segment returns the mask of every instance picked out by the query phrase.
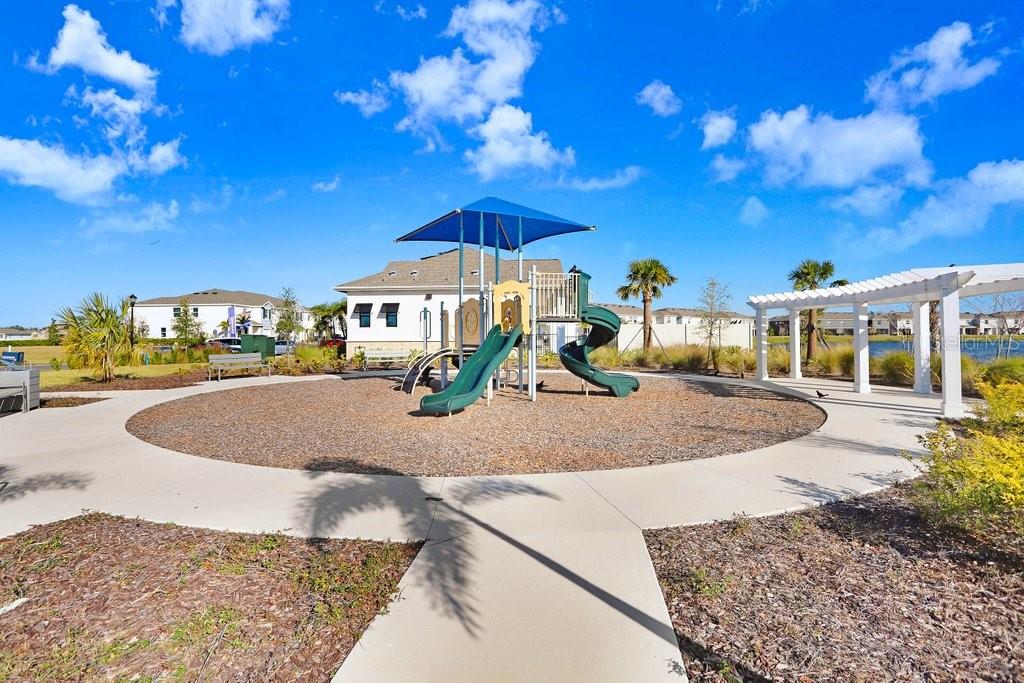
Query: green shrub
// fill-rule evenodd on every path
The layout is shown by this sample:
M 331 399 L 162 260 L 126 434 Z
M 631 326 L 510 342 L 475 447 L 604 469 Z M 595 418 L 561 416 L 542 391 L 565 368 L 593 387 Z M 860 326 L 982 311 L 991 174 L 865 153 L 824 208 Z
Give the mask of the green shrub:
M 50 367 L 54 370 L 60 370 L 62 366 L 62 361 L 59 357 L 55 357 L 50 359 L 49 363 Z
M 978 417 L 963 420 L 964 433 L 959 433 L 946 423 L 941 423 L 936 431 L 920 438 L 927 451 L 922 468 L 922 476 L 914 487 L 915 501 L 926 516 L 975 531 L 1024 533 L 1024 384 L 1007 382 L 996 386 L 980 383 L 977 388 L 987 403 L 974 409 Z
M 984 369 L 982 365 L 972 357 L 961 353 L 961 379 L 962 391 L 969 394 L 978 394 L 977 384 L 983 380 Z M 942 367 L 942 358 L 940 353 L 932 353 L 931 358 L 931 364 L 932 384 L 940 387 L 942 383 L 941 371 Z
M 790 371 L 790 356 L 789 349 L 783 346 L 769 346 L 767 357 L 768 363 L 768 370 L 771 375 L 787 375 Z
M 825 375 L 852 377 L 854 365 L 854 352 L 851 345 L 837 345 L 829 348 L 818 349 L 815 356 L 808 364 L 810 370 L 818 374 Z
M 884 383 L 899 386 L 912 386 L 914 381 L 914 361 L 913 356 L 910 352 L 902 351 L 892 351 L 885 354 L 878 359 L 878 373 Z
M 1020 383 L 1024 383 L 1024 357 L 1019 356 L 996 360 L 991 362 L 984 370 L 983 376 L 986 383 L 993 384 L 999 384 L 1007 381 Z
M 697 373 L 706 371 L 708 367 L 708 355 L 707 348 L 703 346 L 693 345 L 674 345 L 666 348 L 666 353 L 669 366 L 674 369 L 688 372 Z
M 756 369 L 756 354 L 751 350 L 745 349 L 735 346 L 729 346 L 718 349 L 719 361 L 720 369 L 726 372 L 730 372 L 741 375 L 754 372 Z

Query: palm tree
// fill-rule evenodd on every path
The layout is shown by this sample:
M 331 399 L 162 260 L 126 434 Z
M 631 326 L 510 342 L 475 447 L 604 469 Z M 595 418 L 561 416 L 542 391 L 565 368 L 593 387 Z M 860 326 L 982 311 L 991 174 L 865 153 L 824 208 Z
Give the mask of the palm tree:
M 347 337 L 347 298 L 334 302 L 328 302 L 312 306 L 309 311 L 316 319 L 314 331 L 319 337 L 329 334 L 332 338 L 336 333 L 337 327 L 340 323 L 341 335 Z
M 643 303 L 643 350 L 648 350 L 652 344 L 651 304 L 653 299 L 662 297 L 663 288 L 676 283 L 677 279 L 661 261 L 652 258 L 634 260 L 630 262 L 626 278 L 626 284 L 619 287 L 616 291 L 617 296 L 625 301 L 630 299 L 641 298 Z
M 67 331 L 63 340 L 64 352 L 70 367 L 84 367 L 94 371 L 97 379 L 111 382 L 115 376 L 115 368 L 119 361 L 135 364 L 138 358 L 138 349 L 131 344 L 130 327 L 130 306 L 127 297 L 114 305 L 99 293 L 93 293 L 84 299 L 76 310 L 68 307 L 60 312 L 61 321 Z
M 795 290 L 801 291 L 819 289 L 827 286 L 832 287 L 843 286 L 850 283 L 844 279 L 832 279 L 835 272 L 834 264 L 830 260 L 820 261 L 805 259 L 793 270 L 789 273 L 788 278 L 792 283 Z M 807 349 L 806 360 L 810 361 L 814 356 L 817 346 L 817 324 L 818 310 L 810 308 L 807 312 L 808 319 L 807 328 Z M 801 330 L 794 331 L 790 329 L 790 334 L 799 334 Z

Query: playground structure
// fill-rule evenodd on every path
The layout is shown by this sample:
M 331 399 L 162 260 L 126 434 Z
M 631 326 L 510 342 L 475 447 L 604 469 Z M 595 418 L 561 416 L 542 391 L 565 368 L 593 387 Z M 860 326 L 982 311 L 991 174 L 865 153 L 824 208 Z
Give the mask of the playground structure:
M 564 273 L 523 272 L 522 249 L 527 243 L 555 235 L 596 229 L 495 198 L 489 197 L 449 213 L 396 240 L 459 242 L 459 305 L 452 317 L 441 305 L 442 347 L 430 354 L 427 349 L 432 317 L 428 307 L 421 312 L 421 326 L 424 336 L 424 353 L 410 365 L 401 388 L 411 394 L 418 383 L 424 382 L 435 362 L 440 364 L 441 391 L 421 398 L 420 411 L 429 414 L 449 414 L 469 406 L 485 394 L 489 405 L 495 386 L 514 385 L 532 401 L 537 399 L 537 345 L 539 324 L 547 322 L 580 322 L 591 326 L 585 338 L 562 345 L 558 355 L 564 367 L 585 382 L 603 388 L 616 397 L 625 397 L 640 387 L 635 377 L 601 371 L 590 363 L 589 353 L 616 338 L 620 318 L 610 310 L 589 304 L 589 274 L 574 270 Z M 478 226 L 480 256 L 478 298 L 465 298 L 465 231 L 467 223 Z M 518 278 L 501 283 L 500 249 L 518 252 Z M 496 282 L 484 283 L 484 247 L 494 247 Z M 449 361 L 460 369 L 453 382 L 448 383 Z M 502 383 L 502 367 L 514 353 L 517 367 L 515 371 L 506 365 Z M 513 242 L 506 227 L 514 226 L 517 239 Z M 523 357 L 528 360 L 524 381 Z M 454 317 L 454 330 L 448 327 Z

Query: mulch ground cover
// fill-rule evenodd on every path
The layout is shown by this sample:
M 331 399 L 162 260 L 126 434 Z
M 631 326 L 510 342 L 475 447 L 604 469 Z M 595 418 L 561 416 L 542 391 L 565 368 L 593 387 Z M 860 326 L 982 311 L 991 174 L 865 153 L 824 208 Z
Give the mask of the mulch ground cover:
M 760 519 L 741 519 L 709 525 L 646 531 L 645 536 L 666 600 L 691 681 L 943 681 L 959 680 L 1024 681 L 1024 547 L 1019 538 L 981 540 L 927 523 L 914 510 L 903 487 L 807 511 Z
M 40 408 L 59 408 L 76 407 L 106 400 L 106 398 L 98 397 L 60 396 L 46 398 L 40 398 Z
M 640 390 L 623 400 L 595 390 L 585 397 L 577 379 L 567 374 L 544 374 L 536 405 L 511 387 L 497 392 L 489 408 L 482 401 L 450 417 L 423 416 L 417 412 L 422 389 L 413 398 L 399 391 L 397 381 L 388 378 L 334 379 L 252 387 L 194 396 L 154 406 L 131 417 L 126 428 L 141 439 L 172 450 L 223 460 L 286 468 L 417 475 L 475 475 L 597 470 L 640 466 L 702 458 L 754 449 L 809 433 L 822 424 L 824 413 L 805 401 L 746 386 L 707 383 L 669 378 L 642 378 Z
M 329 681 L 374 616 L 386 608 L 419 545 L 345 540 L 309 541 L 276 535 L 232 534 L 91 514 L 41 526 L 0 541 L 0 608 L 22 597 L 26 601 L 0 616 L 0 680 L 36 680 Z
M 203 369 L 160 376 L 133 377 L 129 376 L 119 376 L 108 383 L 90 379 L 83 379 L 82 381 L 64 385 L 45 387 L 44 392 L 105 391 L 166 389 L 192 386 L 201 382 L 207 381 L 207 371 Z

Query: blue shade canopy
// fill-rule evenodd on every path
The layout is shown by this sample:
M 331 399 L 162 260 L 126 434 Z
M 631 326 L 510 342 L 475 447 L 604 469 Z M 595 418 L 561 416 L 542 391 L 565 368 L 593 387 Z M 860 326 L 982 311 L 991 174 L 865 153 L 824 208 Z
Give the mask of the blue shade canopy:
M 511 251 L 535 241 L 557 235 L 575 232 L 596 230 L 595 226 L 585 225 L 494 197 L 486 197 L 461 208 L 452 211 L 396 239 L 396 242 L 415 241 L 444 242 L 459 242 L 461 222 L 465 243 L 470 244 L 480 244 L 479 231 L 481 215 L 484 222 L 484 247 L 496 247 Z M 519 223 L 522 219 L 522 244 L 519 240 Z

